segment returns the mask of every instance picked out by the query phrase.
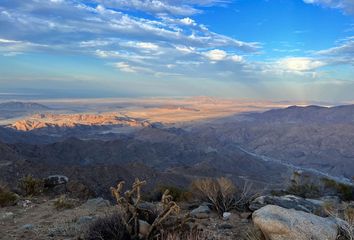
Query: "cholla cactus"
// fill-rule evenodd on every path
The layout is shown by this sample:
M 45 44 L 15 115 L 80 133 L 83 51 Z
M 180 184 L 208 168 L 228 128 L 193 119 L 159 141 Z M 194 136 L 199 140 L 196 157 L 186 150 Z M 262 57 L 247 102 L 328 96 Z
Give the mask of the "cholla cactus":
M 139 217 L 139 205 L 141 202 L 141 190 L 142 186 L 146 184 L 146 181 L 140 181 L 137 177 L 132 185 L 132 189 L 127 191 L 123 193 L 124 181 L 119 182 L 116 187 L 111 187 L 111 192 L 115 199 L 116 199 L 117 205 L 122 207 L 125 211 L 125 215 L 123 221 L 129 233 L 133 239 L 153 239 L 156 232 L 157 228 L 162 225 L 165 220 L 172 214 L 178 214 L 180 210 L 179 206 L 174 202 L 168 190 L 165 191 L 161 199 L 162 209 L 151 225 L 149 225 L 149 229 L 144 234 L 139 227 L 140 220 Z

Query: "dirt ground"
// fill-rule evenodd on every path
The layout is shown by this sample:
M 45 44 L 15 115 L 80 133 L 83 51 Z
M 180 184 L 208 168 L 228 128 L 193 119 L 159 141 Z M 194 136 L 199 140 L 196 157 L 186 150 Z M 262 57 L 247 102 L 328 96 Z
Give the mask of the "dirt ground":
M 78 239 L 83 236 L 85 230 L 90 223 L 99 217 L 107 215 L 113 212 L 117 207 L 110 205 L 108 201 L 98 198 L 82 203 L 77 202 L 77 206 L 71 209 L 59 210 L 55 209 L 54 204 L 57 199 L 36 198 L 29 201 L 20 201 L 16 206 L 0 208 L 0 240 L 63 240 Z M 225 221 L 215 213 L 211 213 L 207 216 L 200 219 L 195 219 L 195 224 L 209 233 L 210 239 L 229 240 L 227 239 L 238 240 L 245 239 L 245 232 L 252 226 L 252 222 L 249 218 L 249 213 L 244 213 L 232 212 L 230 219 Z

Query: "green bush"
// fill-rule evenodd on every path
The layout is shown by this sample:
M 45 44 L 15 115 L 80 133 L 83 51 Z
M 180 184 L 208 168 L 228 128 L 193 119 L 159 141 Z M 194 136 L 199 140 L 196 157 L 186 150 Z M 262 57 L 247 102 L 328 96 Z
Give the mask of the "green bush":
M 23 194 L 23 195 L 28 196 L 34 196 L 38 195 L 43 192 L 43 186 L 44 184 L 42 180 L 40 179 L 35 178 L 31 175 L 28 175 L 20 179 L 19 183 L 19 187 Z
M 14 193 L 10 191 L 7 187 L 3 186 L 0 185 L 0 207 L 4 207 L 9 206 L 16 204 L 17 200 L 18 200 L 18 196 Z

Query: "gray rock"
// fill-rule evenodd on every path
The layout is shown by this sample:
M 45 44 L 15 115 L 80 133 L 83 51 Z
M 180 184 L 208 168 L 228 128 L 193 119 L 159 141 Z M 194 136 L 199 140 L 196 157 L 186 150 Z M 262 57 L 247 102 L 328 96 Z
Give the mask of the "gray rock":
M 288 209 L 293 209 L 310 213 L 315 212 L 322 209 L 322 205 L 321 202 L 310 201 L 306 199 L 292 195 L 278 196 L 274 196 L 266 195 L 268 196 L 263 196 L 259 197 L 252 201 L 249 207 L 250 210 L 254 211 L 259 209 L 267 205 L 275 205 Z
M 142 220 L 139 220 L 139 234 L 141 238 L 143 238 L 147 236 L 150 230 L 151 225 L 147 222 Z
M 95 218 L 91 216 L 81 216 L 77 221 L 78 224 L 86 224 L 92 222 Z
M 196 217 L 198 215 L 202 214 L 206 215 L 204 214 L 208 215 L 211 211 L 209 207 L 205 205 L 202 205 L 197 208 L 192 210 L 190 214 L 191 214 L 192 217 Z
M 338 228 L 336 222 L 330 218 L 324 218 L 305 212 L 292 209 L 288 209 L 273 205 L 267 205 L 254 212 L 252 216 L 254 224 L 260 229 L 268 240 L 336 240 L 338 232 Z
M 56 186 L 61 185 L 68 183 L 69 179 L 69 178 L 63 175 L 51 175 L 44 179 L 44 186 L 47 187 L 51 188 Z
M 20 227 L 22 228 L 20 229 L 25 230 L 31 230 L 35 227 L 34 226 L 33 224 L 26 224 Z
M 13 220 L 14 218 L 14 213 L 12 212 L 7 212 L 3 213 L 0 217 L 0 220 L 3 221 Z
M 223 220 L 226 221 L 230 219 L 231 215 L 231 213 L 229 212 L 224 212 L 223 215 Z
M 109 201 L 104 199 L 100 197 L 99 198 L 95 198 L 87 200 L 81 207 L 86 208 L 91 210 L 95 210 L 95 209 L 103 207 L 107 207 L 111 205 Z

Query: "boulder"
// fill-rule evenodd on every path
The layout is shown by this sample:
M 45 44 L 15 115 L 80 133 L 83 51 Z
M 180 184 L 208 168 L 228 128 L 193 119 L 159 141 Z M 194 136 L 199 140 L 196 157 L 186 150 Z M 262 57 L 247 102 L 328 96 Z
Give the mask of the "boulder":
M 249 207 L 250 210 L 254 211 L 259 209 L 267 205 L 275 205 L 288 209 L 293 209 L 310 213 L 315 212 L 319 212 L 322 208 L 322 201 L 313 201 L 292 195 L 278 196 L 274 196 L 269 195 L 265 196 L 261 196 L 252 201 Z
M 253 222 L 263 233 L 268 240 L 318 240 L 336 240 L 338 232 L 338 227 L 335 220 L 331 218 L 323 218 L 303 211 L 299 211 L 292 209 L 288 209 L 273 205 L 267 205 L 254 212 L 252 215 Z
M 61 185 L 68 183 L 69 179 L 69 178 L 63 175 L 51 175 L 44 179 L 44 186 L 48 188 L 51 188 L 56 186 Z

